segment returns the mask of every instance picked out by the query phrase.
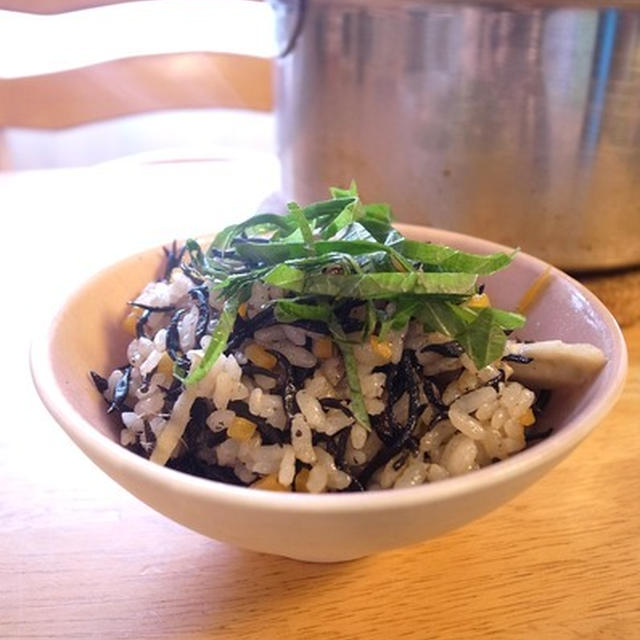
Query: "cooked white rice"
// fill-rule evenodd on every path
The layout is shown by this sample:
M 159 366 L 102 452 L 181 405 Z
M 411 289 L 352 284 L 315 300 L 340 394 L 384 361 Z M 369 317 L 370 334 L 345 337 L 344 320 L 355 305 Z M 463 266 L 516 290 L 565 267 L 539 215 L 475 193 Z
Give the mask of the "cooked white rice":
M 466 354 L 452 356 L 433 346 L 450 344 L 450 339 L 439 333 L 425 333 L 417 323 L 411 323 L 406 331 L 389 333 L 387 352 L 380 352 L 370 340 L 354 347 L 362 393 L 373 427 L 370 432 L 354 420 L 344 364 L 336 349 L 326 357 L 315 356 L 312 343 L 323 336 L 308 328 L 271 322 L 258 328 L 232 352 L 220 356 L 203 380 L 185 390 L 160 364 L 166 357 L 172 312 L 151 313 L 139 336 L 131 341 L 127 350 L 129 384 L 126 397 L 120 401 L 121 443 L 162 463 L 218 480 L 268 488 L 312 492 L 409 487 L 461 475 L 503 459 L 525 448 L 536 395 L 513 379 L 510 364 L 500 360 L 478 371 Z M 177 268 L 167 282 L 151 282 L 135 301 L 142 304 L 185 310 L 177 324 L 180 351 L 193 366 L 202 359 L 209 337 L 195 343 L 199 311 L 189 292 L 195 284 Z M 384 436 L 384 424 L 405 425 L 412 409 L 408 384 L 416 387 L 419 412 L 414 427 L 395 452 L 392 433 Z M 270 300 L 283 294 L 257 282 L 246 307 L 246 318 L 251 322 Z M 264 354 L 278 354 L 278 365 L 272 368 L 252 364 L 247 352 L 248 345 L 258 345 Z M 113 371 L 106 382 L 105 397 L 110 403 L 127 367 Z M 403 381 L 398 399 L 390 407 L 390 377 L 395 370 Z M 280 382 L 283 375 L 296 380 L 292 396 L 287 401 Z M 220 301 L 210 298 L 213 309 L 220 309 Z M 350 313 L 357 318 L 358 308 Z

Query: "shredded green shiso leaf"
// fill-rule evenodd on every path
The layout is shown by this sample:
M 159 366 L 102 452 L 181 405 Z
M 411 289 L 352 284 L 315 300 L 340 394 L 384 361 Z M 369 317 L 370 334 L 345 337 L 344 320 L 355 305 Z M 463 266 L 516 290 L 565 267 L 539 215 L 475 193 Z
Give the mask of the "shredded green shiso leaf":
M 514 256 L 501 253 L 478 255 L 431 243 L 408 240 L 391 226 L 391 211 L 387 204 L 363 204 L 353 182 L 349 189 L 331 188 L 331 199 L 303 207 L 291 202 L 286 215 L 260 214 L 221 230 L 205 252 L 195 240 L 188 240 L 189 271 L 207 283 L 212 292 L 225 300 L 224 307 L 203 358 L 183 381 L 188 386 L 201 380 L 227 346 L 237 318 L 239 306 L 250 298 L 252 284 L 258 280 L 283 289 L 285 297 L 271 302 L 276 318 L 281 322 L 304 320 L 324 323 L 343 354 L 354 416 L 361 425 L 370 428 L 359 382 L 352 344 L 374 334 L 383 339 L 390 330 L 402 330 L 412 319 L 422 323 L 425 331 L 438 331 L 458 342 L 479 369 L 502 357 L 507 336 L 505 332 L 524 326 L 525 317 L 490 307 L 475 309 L 466 304 L 479 290 L 477 277 L 493 273 L 508 265 Z M 345 332 L 336 315 L 336 307 L 348 300 L 362 300 L 367 306 L 367 318 L 362 329 L 355 338 Z M 394 302 L 384 310 L 375 305 L 375 299 Z

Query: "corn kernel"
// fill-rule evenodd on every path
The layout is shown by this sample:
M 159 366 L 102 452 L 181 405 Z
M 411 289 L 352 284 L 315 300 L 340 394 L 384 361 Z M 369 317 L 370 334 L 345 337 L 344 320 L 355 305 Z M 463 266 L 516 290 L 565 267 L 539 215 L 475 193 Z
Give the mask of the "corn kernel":
M 393 355 L 392 346 L 391 342 L 386 340 L 382 341 L 376 336 L 371 335 L 370 340 L 371 347 L 375 354 L 376 354 L 387 361 L 391 361 Z
M 483 308 L 490 307 L 490 300 L 487 294 L 483 292 L 482 294 L 474 294 L 471 298 L 467 303 L 467 306 L 471 308 L 481 309 Z
M 304 492 L 308 493 L 307 484 L 309 476 L 309 469 L 303 467 L 297 474 L 295 478 L 294 485 L 296 492 Z
M 276 366 L 277 362 L 277 358 L 268 352 L 261 346 L 256 343 L 250 343 L 245 349 L 245 354 L 249 360 L 259 367 L 270 370 Z
M 277 478 L 277 474 L 270 474 L 256 481 L 249 486 L 252 488 L 267 490 L 285 492 L 291 490 L 290 487 L 285 486 L 279 483 Z
M 535 423 L 535 417 L 533 412 L 530 407 L 519 419 L 520 424 L 525 427 L 529 427 Z
M 239 441 L 247 441 L 254 435 L 256 428 L 256 424 L 242 417 L 236 417 L 232 420 L 231 424 L 227 430 L 227 434 L 229 437 Z
M 248 303 L 246 302 L 242 302 L 238 307 L 238 314 L 241 318 L 245 319 L 247 317 L 248 307 Z
M 124 319 L 122 325 L 124 330 L 131 335 L 136 336 L 137 334 L 137 323 L 142 314 L 143 310 L 138 307 L 133 307 L 129 313 Z
M 323 337 L 321 338 L 317 338 L 313 340 L 312 351 L 316 358 L 321 359 L 330 359 L 333 355 L 333 344 L 332 340 L 328 337 Z
M 158 363 L 156 371 L 164 375 L 169 377 L 173 377 L 173 361 L 169 356 L 167 352 L 164 352 L 161 358 Z

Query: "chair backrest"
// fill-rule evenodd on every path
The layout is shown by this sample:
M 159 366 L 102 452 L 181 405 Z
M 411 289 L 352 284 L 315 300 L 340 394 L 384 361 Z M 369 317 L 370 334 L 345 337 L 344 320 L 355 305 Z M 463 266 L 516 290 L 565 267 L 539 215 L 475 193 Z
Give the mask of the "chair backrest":
M 54 129 L 149 111 L 180 108 L 237 108 L 269 111 L 272 105 L 268 7 L 251 0 L 79 0 L 0 0 L 0 127 L 31 127 Z M 250 34 L 242 25 L 252 25 Z M 251 11 L 249 21 L 243 12 Z M 251 55 L 242 55 L 243 48 Z

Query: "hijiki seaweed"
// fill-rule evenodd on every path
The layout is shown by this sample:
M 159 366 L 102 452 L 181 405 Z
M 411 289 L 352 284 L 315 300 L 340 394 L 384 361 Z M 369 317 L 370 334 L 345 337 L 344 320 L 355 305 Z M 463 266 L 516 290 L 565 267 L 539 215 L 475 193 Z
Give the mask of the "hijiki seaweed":
M 392 332 L 405 331 L 410 322 L 419 323 L 426 332 L 437 332 L 445 339 L 423 345 L 418 353 L 457 362 L 466 357 L 477 371 L 499 363 L 493 375 L 471 389 L 500 388 L 509 362 L 527 363 L 532 359 L 504 352 L 507 335 L 524 324 L 523 316 L 472 302 L 486 296 L 478 279 L 508 265 L 512 257 L 501 252 L 483 257 L 432 244 L 409 241 L 392 228 L 387 205 L 363 205 L 353 185 L 349 190 L 333 189 L 331 199 L 302 208 L 290 204 L 288 215 L 261 214 L 223 230 L 206 250 L 193 240 L 165 249 L 166 261 L 161 280 L 168 283 L 177 269 L 192 282 L 188 293 L 189 305 L 152 305 L 133 300 L 129 304 L 140 312 L 135 324 L 135 337 L 153 339 L 152 318 L 159 314 L 164 320 L 166 353 L 173 366 L 172 385 L 161 387 L 165 401 L 157 416 L 168 418 L 178 398 L 205 378 L 220 355 L 235 356 L 259 331 L 287 324 L 307 333 L 300 348 L 311 349 L 315 340 L 330 339 L 348 380 L 349 398 L 318 397 L 319 406 L 326 412 L 337 411 L 349 423 L 335 433 L 312 432 L 312 445 L 328 452 L 336 469 L 350 476 L 344 491 L 363 491 L 386 464 L 398 471 L 414 456 L 429 462 L 429 453 L 420 453 L 420 438 L 449 418 L 450 405 L 442 397 L 459 367 L 430 374 L 415 350 L 404 348 L 398 360 L 376 366 L 371 372 L 384 374 L 383 409 L 372 415 L 366 409 L 352 347 L 367 342 L 378 348 Z M 321 361 L 312 366 L 296 366 L 282 351 L 266 348 L 265 353 L 275 359 L 272 367 L 238 356 L 242 375 L 255 387 L 259 379 L 271 381 L 269 393 L 281 396 L 286 421 L 280 429 L 252 411 L 247 398 L 230 399 L 225 409 L 254 427 L 262 445 L 290 446 L 295 419 L 302 412 L 295 395 L 319 372 Z M 202 458 L 201 450 L 212 450 L 229 439 L 228 427 L 213 431 L 206 422 L 216 408 L 211 400 L 199 397 L 191 405 L 188 422 L 180 439 L 180 452 L 167 461 L 169 467 L 214 480 L 248 486 L 260 475 L 241 478 L 228 466 Z M 124 366 L 108 400 L 107 413 L 127 413 L 133 365 Z M 349 459 L 350 432 L 356 425 L 375 435 L 380 445 L 367 460 Z M 181 342 L 181 328 L 192 308 L 197 314 L 194 331 L 196 345 L 209 340 L 202 356 L 195 362 Z M 256 280 L 282 293 L 249 316 L 244 311 Z M 157 439 L 148 419 L 143 419 L 143 448 L 138 441 L 129 445 L 132 450 L 148 456 Z M 90 372 L 98 392 L 108 394 L 109 382 L 97 373 Z M 548 398 L 548 391 L 538 395 L 532 411 L 538 416 Z M 296 459 L 295 474 L 309 473 L 313 465 Z M 547 436 L 534 428 L 527 431 L 527 442 Z M 149 388 L 155 369 L 150 370 L 143 382 Z

